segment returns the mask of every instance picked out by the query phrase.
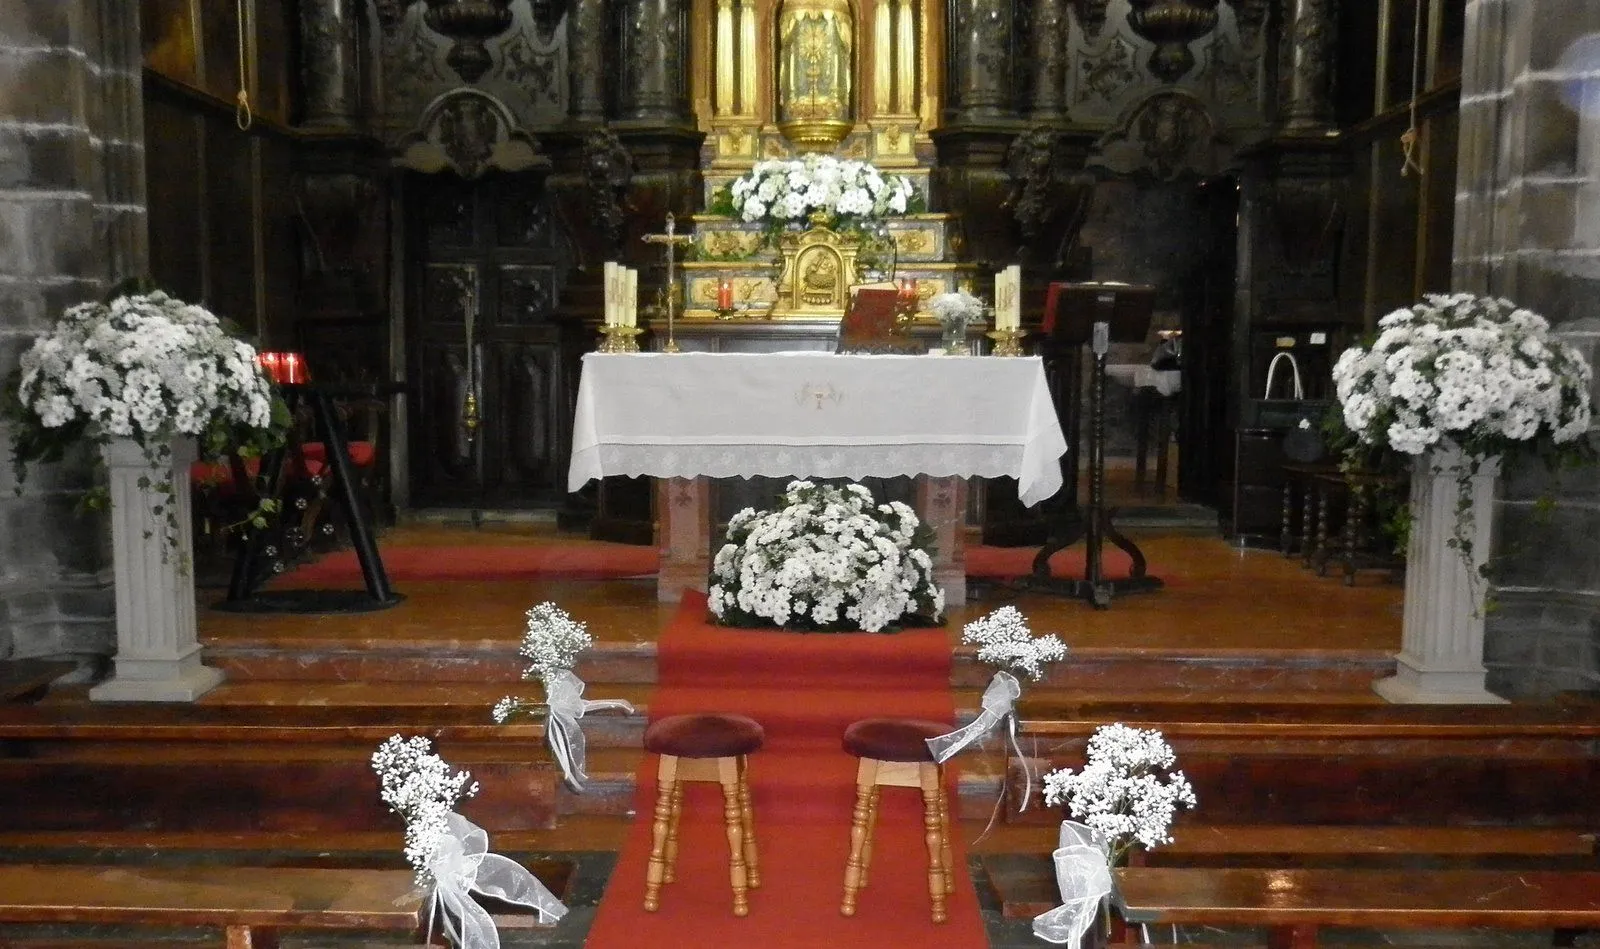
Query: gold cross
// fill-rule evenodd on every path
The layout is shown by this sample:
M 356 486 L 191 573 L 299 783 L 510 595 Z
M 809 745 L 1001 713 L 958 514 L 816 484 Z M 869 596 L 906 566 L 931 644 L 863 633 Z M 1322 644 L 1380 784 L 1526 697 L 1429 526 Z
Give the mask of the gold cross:
M 668 326 L 668 339 L 663 349 L 666 353 L 679 352 L 675 339 L 675 321 L 676 285 L 675 262 L 677 246 L 693 243 L 693 235 L 680 235 L 676 233 L 675 215 L 667 213 L 664 233 L 643 235 L 643 242 L 665 245 L 667 272 L 666 302 Z

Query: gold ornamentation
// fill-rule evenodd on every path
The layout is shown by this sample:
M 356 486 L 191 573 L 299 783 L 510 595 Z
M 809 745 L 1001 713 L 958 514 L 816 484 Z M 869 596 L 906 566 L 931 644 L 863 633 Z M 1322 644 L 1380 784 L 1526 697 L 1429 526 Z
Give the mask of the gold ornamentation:
M 935 240 L 932 232 L 920 230 L 895 230 L 891 232 L 901 253 L 914 254 L 919 254 L 928 251 Z
M 778 19 L 778 49 L 779 55 L 777 116 L 779 129 L 801 151 L 831 151 L 853 128 L 851 107 L 854 72 L 854 16 L 848 0 L 783 0 Z
M 638 328 L 620 325 L 607 325 L 600 328 L 604 339 L 598 350 L 603 353 L 638 353 L 639 349 L 636 339 L 644 331 Z
M 785 232 L 778 238 L 782 264 L 773 315 L 842 315 L 848 292 L 848 282 L 855 273 L 861 238 L 854 234 L 842 234 L 826 227 L 815 226 L 804 232 Z
M 1010 330 L 994 330 L 987 333 L 987 337 L 995 342 L 991 355 L 999 357 L 1017 357 L 1026 355 L 1019 342 L 1027 333 L 1019 328 Z

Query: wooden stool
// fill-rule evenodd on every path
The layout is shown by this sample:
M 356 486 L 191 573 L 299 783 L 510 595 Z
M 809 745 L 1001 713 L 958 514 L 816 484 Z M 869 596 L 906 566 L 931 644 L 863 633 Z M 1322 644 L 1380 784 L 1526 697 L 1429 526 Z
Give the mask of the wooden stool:
M 747 755 L 761 748 L 765 734 L 760 724 L 745 716 L 726 714 L 694 714 L 668 717 L 651 723 L 644 734 L 644 749 L 661 755 L 658 773 L 658 796 L 654 817 L 652 848 L 647 870 L 645 911 L 657 911 L 661 885 L 673 882 L 682 798 L 682 781 L 714 781 L 721 784 L 724 797 L 735 915 L 742 917 L 749 913 L 747 890 L 761 886 L 747 774 Z
M 858 721 L 847 728 L 843 738 L 844 750 L 859 759 L 856 800 L 851 831 L 851 850 L 845 873 L 845 886 L 841 912 L 845 916 L 854 916 L 858 891 L 867 886 L 880 786 L 920 788 L 923 797 L 925 835 L 929 856 L 928 884 L 932 907 L 932 920 L 936 923 L 946 922 L 946 895 L 954 891 L 954 871 L 949 840 L 949 819 L 943 766 L 933 761 L 925 740 L 950 732 L 950 725 L 930 721 L 885 718 Z

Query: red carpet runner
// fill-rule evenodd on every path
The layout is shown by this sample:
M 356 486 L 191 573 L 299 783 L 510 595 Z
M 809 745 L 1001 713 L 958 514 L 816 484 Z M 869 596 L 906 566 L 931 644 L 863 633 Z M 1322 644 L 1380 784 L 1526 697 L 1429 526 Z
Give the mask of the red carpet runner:
M 751 913 L 743 919 L 733 916 L 720 787 L 711 783 L 686 784 L 676 882 L 663 888 L 660 911 L 646 914 L 642 906 L 656 792 L 656 756 L 646 756 L 639 775 L 634 822 L 586 945 L 590 949 L 643 949 L 647 947 L 729 947 L 849 949 L 981 947 L 987 944 L 966 865 L 965 843 L 957 825 L 951 835 L 957 878 L 946 924 L 931 923 L 920 794 L 911 789 L 884 788 L 881 795 L 870 880 L 853 919 L 839 915 L 854 798 L 855 759 L 842 752 L 840 738 L 846 726 L 859 718 L 893 715 L 953 721 L 950 644 L 947 630 L 914 630 L 892 635 L 858 634 L 831 635 L 724 629 L 705 624 L 705 597 L 690 593 L 659 641 L 659 684 L 650 702 L 651 718 L 696 711 L 725 711 L 747 714 L 764 724 L 767 745 L 751 758 L 751 784 L 763 887 L 750 892 Z

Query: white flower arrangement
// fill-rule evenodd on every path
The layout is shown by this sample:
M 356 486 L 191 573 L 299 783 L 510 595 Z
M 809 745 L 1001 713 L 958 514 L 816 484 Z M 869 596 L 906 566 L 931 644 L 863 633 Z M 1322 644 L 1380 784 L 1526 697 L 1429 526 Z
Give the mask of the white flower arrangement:
M 1171 770 L 1176 756 L 1159 731 L 1135 729 L 1118 723 L 1098 727 L 1088 742 L 1086 764 L 1082 770 L 1060 769 L 1044 775 L 1044 797 L 1047 805 L 1067 807 L 1071 815 L 1099 834 L 1108 843 L 1112 865 L 1118 864 L 1135 845 L 1150 849 L 1171 842 L 1170 829 L 1178 807 L 1193 808 L 1196 802 L 1195 792 L 1181 770 Z
M 1065 658 L 1068 649 L 1055 633 L 1034 637 L 1025 616 L 1013 606 L 1004 606 L 985 616 L 970 622 L 963 629 L 962 643 L 979 647 L 977 657 L 980 661 L 1026 675 L 1035 682 L 1041 679 L 1048 664 Z
M 585 624 L 572 618 L 570 614 L 548 600 L 526 611 L 527 624 L 518 653 L 530 661 L 523 674 L 525 680 L 542 682 L 554 673 L 573 669 L 582 653 L 594 644 Z M 502 724 L 519 712 L 531 711 L 534 705 L 507 695 L 495 704 L 492 713 L 495 721 Z
M 915 187 L 907 176 L 885 174 L 869 162 L 813 155 L 794 160 L 768 160 L 757 163 L 750 173 L 732 182 L 727 193 L 731 208 L 741 221 L 780 227 L 790 222 L 800 222 L 818 211 L 837 217 L 843 226 L 856 226 L 889 216 L 907 214 L 914 205 Z
M 1470 456 L 1498 455 L 1544 438 L 1557 446 L 1575 441 L 1589 430 L 1591 368 L 1573 347 L 1550 336 L 1548 323 L 1541 317 L 1506 300 L 1457 294 L 1427 296 L 1423 302 L 1394 312 L 1379 321 L 1379 334 L 1370 346 L 1354 346 L 1341 355 L 1332 373 L 1346 427 L 1366 445 L 1386 446 L 1405 455 L 1418 455 L 1443 442 L 1452 442 Z
M 964 334 L 969 326 L 982 318 L 984 308 L 981 301 L 969 294 L 959 291 L 943 293 L 935 296 L 929 301 L 928 309 L 942 325 L 947 333 Z
M 140 444 L 152 468 L 170 468 L 170 444 L 175 437 L 194 436 L 208 458 L 230 449 L 249 456 L 281 443 L 288 416 L 257 361 L 255 348 L 230 333 L 213 313 L 158 292 L 120 296 L 109 302 L 74 305 L 21 356 L 19 370 L 12 386 L 13 450 L 20 480 L 28 463 L 59 460 L 68 446 L 81 440 L 100 445 L 128 438 Z M 168 516 L 169 540 L 175 540 L 175 506 L 169 503 L 155 513 Z M 155 488 L 171 495 L 171 484 L 156 484 Z M 105 498 L 91 497 L 91 506 Z
M 944 594 L 934 581 L 932 560 L 928 548 L 931 536 L 910 507 L 898 501 L 877 506 L 869 489 L 857 483 L 837 488 L 802 480 L 789 483 L 780 509 L 759 514 L 747 507 L 729 522 L 727 542 L 714 557 L 709 594 L 710 611 L 723 624 L 739 626 L 764 625 L 807 629 L 880 631 L 908 620 L 930 624 L 943 618 Z
M 404 855 L 415 871 L 418 885 L 426 887 L 433 883 L 431 867 L 441 840 L 448 832 L 447 819 L 461 798 L 474 796 L 480 788 L 466 771 L 456 772 L 434 752 L 428 739 L 420 737 L 405 739 L 395 735 L 385 741 L 372 756 L 372 765 L 379 778 L 381 800 L 406 821 Z

